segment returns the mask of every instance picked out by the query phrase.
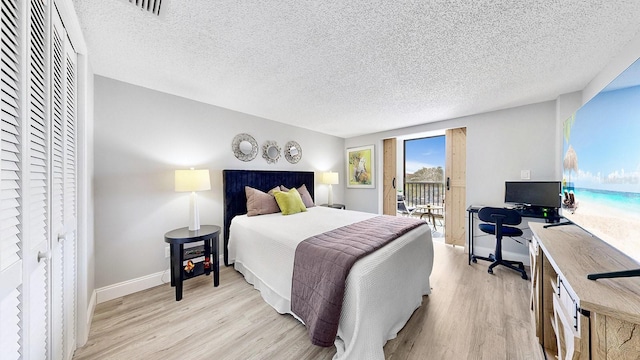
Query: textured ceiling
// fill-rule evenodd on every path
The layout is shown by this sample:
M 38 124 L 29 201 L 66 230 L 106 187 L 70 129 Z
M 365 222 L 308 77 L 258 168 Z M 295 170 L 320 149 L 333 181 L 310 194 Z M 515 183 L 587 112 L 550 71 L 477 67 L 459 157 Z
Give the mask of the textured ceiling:
M 561 94 L 580 90 L 611 61 L 640 30 L 640 1 L 634 0 L 561 0 L 398 1 L 345 0 L 341 1 L 265 0 L 163 0 L 160 17 L 134 7 L 126 0 L 73 0 L 87 43 L 96 74 L 265 118 L 346 138 L 354 136 L 553 99 Z

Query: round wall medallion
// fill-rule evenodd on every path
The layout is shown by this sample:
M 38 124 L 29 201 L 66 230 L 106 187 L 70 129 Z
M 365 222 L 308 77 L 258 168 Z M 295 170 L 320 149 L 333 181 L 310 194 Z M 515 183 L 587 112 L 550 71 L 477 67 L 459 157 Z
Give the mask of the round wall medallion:
M 234 154 L 239 160 L 247 162 L 253 160 L 257 156 L 258 150 L 258 145 L 255 139 L 251 135 L 244 133 L 242 133 L 235 136 L 232 142 L 232 150 Z
M 270 164 L 276 163 L 280 157 L 281 149 L 277 144 L 277 142 L 273 141 L 266 141 L 263 146 L 263 153 L 262 155 L 265 160 Z
M 302 156 L 302 150 L 300 145 L 295 141 L 290 141 L 288 142 L 287 142 L 284 148 L 284 154 L 287 161 L 293 164 L 299 162 Z

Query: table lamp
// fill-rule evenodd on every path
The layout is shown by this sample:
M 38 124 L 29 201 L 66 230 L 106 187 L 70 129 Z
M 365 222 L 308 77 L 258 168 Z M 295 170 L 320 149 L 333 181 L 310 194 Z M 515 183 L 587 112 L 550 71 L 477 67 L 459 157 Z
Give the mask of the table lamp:
M 175 170 L 175 192 L 184 192 L 186 191 L 191 192 L 190 199 L 190 206 L 189 231 L 195 231 L 200 229 L 199 214 L 197 203 L 197 191 L 203 191 L 211 189 L 209 170 L 206 169 L 202 170 L 194 170 L 193 168 L 189 170 Z
M 322 183 L 327 184 L 329 185 L 328 194 L 328 205 L 331 206 L 333 205 L 332 189 L 332 185 L 335 184 L 339 184 L 339 178 L 338 173 L 334 172 L 324 172 L 322 178 Z

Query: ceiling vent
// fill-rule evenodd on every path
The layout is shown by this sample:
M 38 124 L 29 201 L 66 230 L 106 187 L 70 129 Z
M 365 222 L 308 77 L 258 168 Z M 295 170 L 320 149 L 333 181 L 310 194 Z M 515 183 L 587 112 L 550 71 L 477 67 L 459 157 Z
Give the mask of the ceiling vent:
M 160 14 L 162 0 L 129 0 L 129 2 L 142 10 L 148 11 L 153 13 L 154 14 L 159 16 Z

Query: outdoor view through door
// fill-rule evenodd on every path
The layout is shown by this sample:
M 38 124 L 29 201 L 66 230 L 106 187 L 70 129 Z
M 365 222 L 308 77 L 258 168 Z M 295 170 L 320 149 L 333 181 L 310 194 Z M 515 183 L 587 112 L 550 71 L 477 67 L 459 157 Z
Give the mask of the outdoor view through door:
M 407 207 L 412 209 L 411 215 L 426 220 L 432 226 L 434 238 L 444 238 L 444 199 L 445 191 L 444 187 L 445 165 L 445 136 L 439 136 L 414 139 L 404 141 L 404 185 L 401 194 Z

